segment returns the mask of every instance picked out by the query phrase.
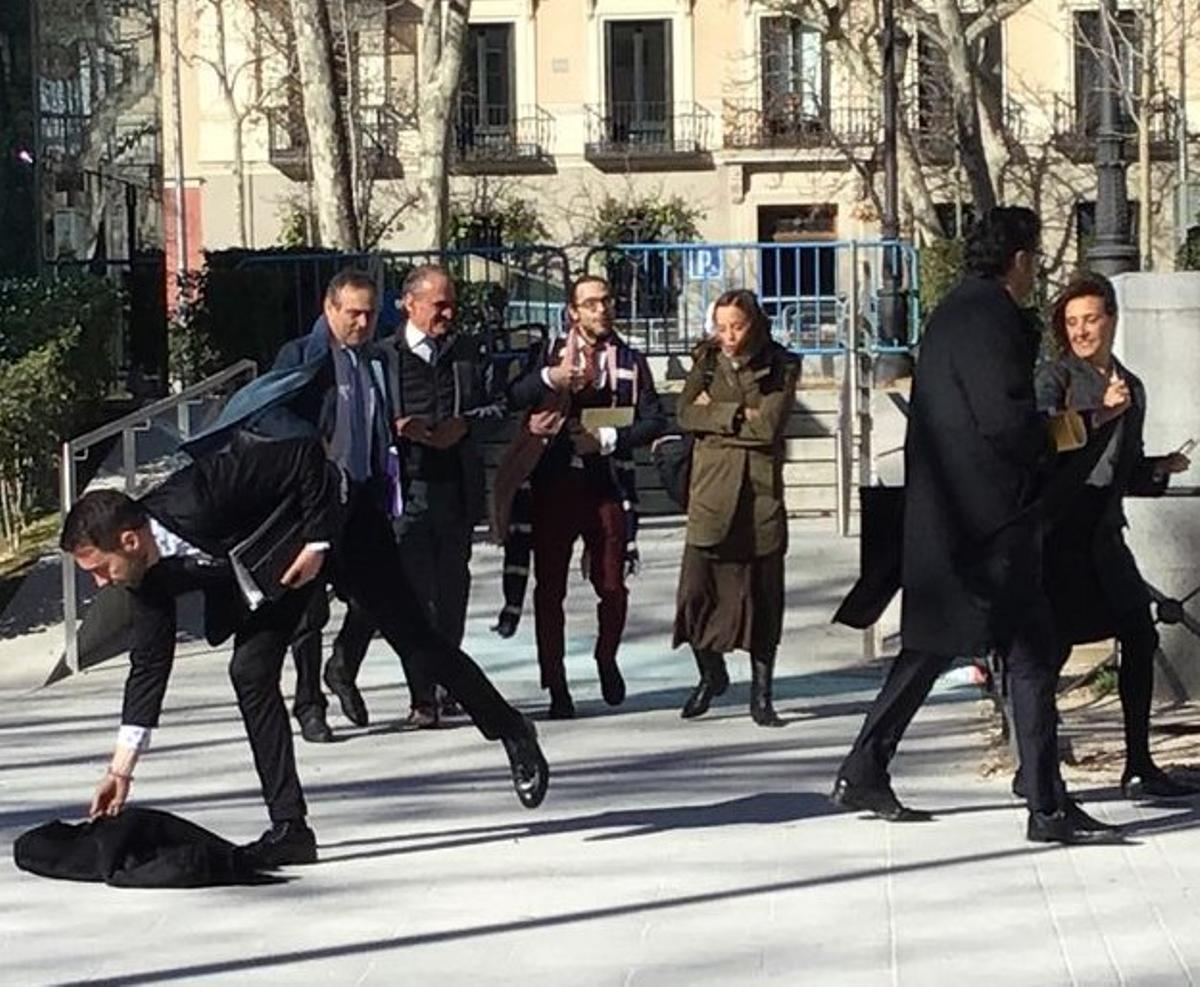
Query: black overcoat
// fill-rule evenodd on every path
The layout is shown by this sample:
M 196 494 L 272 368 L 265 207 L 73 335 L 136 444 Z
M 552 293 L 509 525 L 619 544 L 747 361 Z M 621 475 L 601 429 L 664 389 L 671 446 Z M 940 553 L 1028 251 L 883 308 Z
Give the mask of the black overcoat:
M 1007 646 L 1022 614 L 1040 594 L 1039 537 L 1032 507 L 1049 449 L 1044 417 L 1036 408 L 1033 372 L 1041 334 L 999 281 L 970 277 L 960 280 L 933 312 L 926 326 L 915 371 L 905 449 L 906 487 L 902 559 L 902 645 L 945 655 L 976 655 Z
M 1065 488 L 1047 513 L 1048 529 L 1045 545 L 1045 585 L 1060 633 L 1073 644 L 1116 636 L 1135 610 L 1147 611 L 1152 600 L 1122 533 L 1127 524 L 1122 504 L 1124 496 L 1161 496 L 1168 483 L 1167 475 L 1158 471 L 1163 457 L 1147 457 L 1144 452 L 1143 435 L 1147 396 L 1141 379 L 1115 361 L 1118 374 L 1127 382 L 1132 400 L 1129 408 L 1120 416 L 1121 430 L 1112 483 L 1106 488 L 1100 511 L 1088 515 L 1089 525 L 1078 524 L 1079 511 L 1073 511 L 1071 491 L 1077 492 L 1110 441 L 1116 422 L 1097 430 L 1089 427 L 1089 443 L 1081 450 L 1056 456 L 1053 485 Z M 1036 380 L 1038 407 L 1052 413 L 1069 407 L 1087 413 L 1100 407 L 1107 382 L 1090 364 L 1072 354 L 1039 368 Z

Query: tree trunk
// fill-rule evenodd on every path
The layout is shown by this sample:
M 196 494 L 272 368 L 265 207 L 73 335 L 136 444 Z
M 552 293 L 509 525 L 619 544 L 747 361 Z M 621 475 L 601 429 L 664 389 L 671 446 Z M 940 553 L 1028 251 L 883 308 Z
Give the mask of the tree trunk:
M 212 5 L 215 18 L 217 54 L 215 70 L 228 116 L 233 125 L 234 156 L 233 165 L 235 213 L 238 221 L 239 247 L 248 247 L 247 211 L 245 195 L 244 114 L 239 108 L 228 63 L 227 30 L 224 0 L 216 0 Z
M 450 136 L 467 34 L 471 0 L 427 0 L 423 7 L 419 70 L 420 86 L 418 105 L 420 157 L 418 183 L 422 204 L 427 220 L 424 240 L 427 247 L 437 249 L 444 248 L 447 234 L 449 186 L 448 164 Z
M 955 124 L 955 137 L 971 190 L 976 215 L 981 216 L 996 204 L 995 186 L 982 141 L 972 53 L 966 41 L 962 12 L 956 0 L 937 0 L 936 11 L 949 73 Z
M 289 0 L 295 31 L 297 60 L 301 82 L 310 161 L 316 202 L 320 241 L 323 245 L 349 251 L 359 250 L 360 243 L 356 220 L 345 123 L 334 85 L 331 28 L 326 0 Z
M 1146 36 L 1142 43 L 1142 54 L 1138 85 L 1137 135 L 1139 180 L 1138 185 L 1138 238 L 1141 270 L 1148 271 L 1153 269 L 1151 185 L 1151 103 L 1153 87 L 1154 16 L 1149 11 L 1144 20 Z

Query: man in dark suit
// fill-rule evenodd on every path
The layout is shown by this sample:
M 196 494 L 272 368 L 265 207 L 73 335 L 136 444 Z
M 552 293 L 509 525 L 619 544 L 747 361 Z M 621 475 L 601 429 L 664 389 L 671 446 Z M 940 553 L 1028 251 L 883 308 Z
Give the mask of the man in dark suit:
M 177 596 L 194 589 L 204 592 L 206 637 L 215 646 L 235 634 L 230 673 L 272 824 L 259 840 L 244 849 L 250 860 L 263 867 L 316 861 L 316 838 L 305 822 L 306 806 L 296 770 L 291 734 L 279 683 L 282 660 L 313 591 L 335 533 L 336 488 L 318 443 L 302 440 L 271 442 L 242 438 L 220 454 L 195 461 L 137 501 L 115 490 L 87 492 L 66 516 L 60 544 L 100 586 L 111 584 L 128 587 L 132 614 L 131 666 L 126 682 L 121 725 L 111 762 L 92 799 L 90 815 L 118 814 L 127 799 L 135 767 L 158 721 L 175 652 Z M 281 579 L 288 592 L 251 610 L 241 596 L 227 560 L 230 549 L 259 528 L 284 501 L 294 501 L 307 541 Z
M 388 378 L 399 443 L 402 513 L 393 521 L 401 556 L 411 584 L 441 636 L 453 646 L 462 646 L 469 598 L 473 527 L 486 511 L 484 465 L 473 432 L 474 422 L 502 414 L 500 406 L 489 399 L 476 341 L 454 331 L 455 289 L 443 267 L 425 264 L 408 273 L 402 293 L 406 322 L 379 346 L 388 359 Z M 367 622 L 347 619 L 325 673 L 329 682 L 354 683 L 374 628 Z M 455 712 L 454 703 L 437 701 L 434 683 L 410 665 L 405 669 L 411 696 L 410 724 L 419 727 L 436 726 L 441 711 Z
M 184 447 L 192 452 L 220 446 L 237 430 L 246 429 L 273 437 L 298 434 L 320 437 L 343 480 L 342 519 L 333 553 L 332 581 L 336 591 L 363 620 L 377 626 L 415 681 L 420 678 L 441 686 L 458 701 L 487 740 L 501 740 L 507 751 L 518 797 L 526 807 L 535 808 L 543 799 L 549 775 L 532 723 L 506 702 L 471 657 L 438 634 L 403 571 L 389 520 L 398 514 L 395 453 L 391 443 L 393 417 L 388 396 L 386 361 L 371 342 L 376 308 L 375 283 L 362 272 L 347 270 L 332 278 L 326 293 L 323 316 L 304 343 L 302 364 L 274 369 L 234 395 L 215 424 Z M 346 707 L 347 701 L 337 680 L 327 680 Z
M 542 443 L 531 473 L 532 538 L 535 575 L 535 622 L 542 687 L 550 691 L 550 718 L 565 719 L 575 715 L 565 671 L 564 601 L 574 543 L 582 537 L 587 552 L 589 577 L 597 596 L 598 634 L 594 653 L 604 699 L 611 706 L 623 702 L 626 689 L 616 658 L 626 619 L 629 596 L 624 579 L 636 561 L 636 488 L 632 451 L 651 442 L 665 431 L 666 419 L 646 358 L 614 333 L 613 296 L 605 279 L 584 275 L 571 286 L 568 301 L 569 333 L 549 349 L 545 364 L 514 383 L 508 396 L 512 407 L 534 409 L 540 435 L 529 432 L 534 419 L 528 416 L 515 443 Z M 587 409 L 625 409 L 628 421 L 585 429 L 582 419 Z
M 1033 506 L 1050 450 L 1045 422 L 1036 405 L 1032 374 L 1041 334 L 1021 307 L 1035 285 L 1041 228 L 1035 214 L 1023 208 L 994 208 L 975 226 L 967 248 L 967 274 L 935 309 L 927 323 L 915 372 L 905 452 L 906 488 L 902 558 L 902 649 L 840 770 L 832 796 L 837 804 L 900 822 L 929 816 L 902 806 L 891 787 L 888 766 L 905 730 L 937 679 L 957 655 L 979 655 L 995 649 L 1006 656 L 1019 754 L 1028 789 L 1028 838 L 1035 841 L 1080 842 L 1103 838 L 1108 827 L 1089 817 L 1066 795 L 1058 764 L 1054 690 L 1061 654 L 1049 603 L 1042 588 L 1040 531 Z

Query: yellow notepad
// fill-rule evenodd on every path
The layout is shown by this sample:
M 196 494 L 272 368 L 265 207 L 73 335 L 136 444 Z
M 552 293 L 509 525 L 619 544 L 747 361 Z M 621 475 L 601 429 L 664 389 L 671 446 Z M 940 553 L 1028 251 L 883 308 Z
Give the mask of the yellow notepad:
M 608 427 L 619 428 L 631 426 L 634 421 L 634 407 L 598 407 L 586 408 L 582 410 L 580 420 L 584 429 L 595 434 L 601 427 Z

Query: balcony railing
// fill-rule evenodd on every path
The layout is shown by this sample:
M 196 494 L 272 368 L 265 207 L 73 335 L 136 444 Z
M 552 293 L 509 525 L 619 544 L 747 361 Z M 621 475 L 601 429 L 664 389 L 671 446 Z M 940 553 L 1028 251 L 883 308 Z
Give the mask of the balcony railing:
M 881 118 L 878 108 L 867 104 L 829 107 L 818 107 L 799 94 L 772 94 L 766 98 L 753 98 L 726 100 L 723 107 L 724 141 L 727 148 L 750 149 L 768 148 L 813 149 L 872 146 L 880 140 Z
M 381 178 L 401 177 L 402 173 L 399 151 L 401 132 L 416 125 L 388 106 L 358 107 L 348 124 L 357 136 L 363 162 Z M 267 109 L 268 135 L 268 156 L 270 163 L 294 179 L 307 178 L 309 169 L 307 131 L 302 111 L 299 107 L 286 106 Z
M 598 166 L 610 164 L 664 167 L 682 167 L 702 165 L 708 158 L 711 115 L 704 107 L 689 103 L 637 102 L 587 106 L 587 140 L 584 156 Z
M 928 163 L 947 164 L 954 160 L 957 140 L 957 131 L 953 106 L 949 95 L 922 93 L 917 86 L 910 86 L 905 96 L 901 111 L 919 151 Z M 1005 98 L 1003 126 L 1009 140 L 1020 143 L 1025 139 L 1025 114 L 1023 106 L 1012 100 Z
M 546 110 L 536 106 L 516 108 L 510 105 L 473 105 L 461 104 L 454 125 L 453 146 L 456 172 L 467 174 L 491 173 L 515 173 L 547 171 L 554 169 L 550 153 L 553 142 L 554 119 Z
M 1061 152 L 1074 160 L 1087 160 L 1094 156 L 1096 143 L 1100 130 L 1100 93 L 1093 91 L 1072 97 L 1054 96 L 1053 135 L 1055 144 Z M 1146 117 L 1149 132 L 1151 156 L 1157 160 L 1173 157 L 1179 116 L 1177 99 L 1165 93 L 1158 93 L 1151 99 Z M 1118 99 L 1117 130 L 1124 137 L 1132 141 L 1138 138 L 1138 122 L 1125 99 Z

